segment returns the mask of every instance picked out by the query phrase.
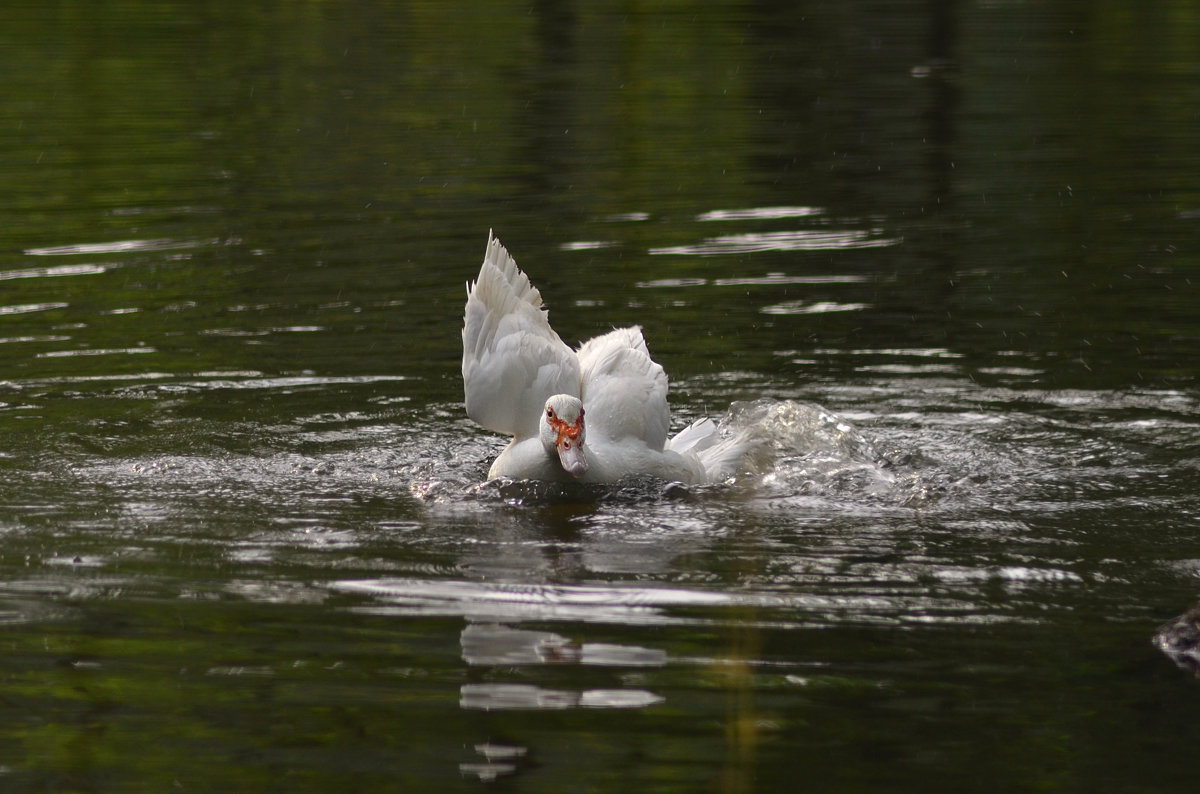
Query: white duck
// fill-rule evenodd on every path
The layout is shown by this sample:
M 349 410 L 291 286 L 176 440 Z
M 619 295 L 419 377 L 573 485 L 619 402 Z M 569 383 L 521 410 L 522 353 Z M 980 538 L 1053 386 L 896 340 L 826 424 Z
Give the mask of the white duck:
M 478 280 L 468 285 L 464 320 L 462 369 L 467 416 L 486 428 L 514 436 L 491 466 L 488 476 L 553 481 L 611 482 L 633 473 L 692 483 L 717 482 L 731 474 L 748 447 L 736 439 L 719 440 L 716 426 L 709 418 L 696 421 L 668 440 L 667 377 L 662 367 L 651 359 L 639 326 L 618 329 L 588 341 L 576 351 L 567 346 L 550 326 L 540 294 L 491 232 Z

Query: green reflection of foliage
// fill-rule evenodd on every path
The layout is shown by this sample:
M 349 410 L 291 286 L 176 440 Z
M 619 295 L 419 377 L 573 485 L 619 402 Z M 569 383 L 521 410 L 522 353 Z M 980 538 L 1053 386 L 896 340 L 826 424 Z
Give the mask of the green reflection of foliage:
M 245 603 L 176 604 L 124 601 L 119 609 L 99 602 L 82 606 L 84 625 L 11 630 L 3 669 L 5 705 L 9 715 L 0 731 L 10 775 L 18 782 L 69 790 L 129 790 L 150 788 L 265 789 L 288 783 L 306 790 L 327 789 L 351 768 L 357 784 L 418 785 L 424 774 L 421 744 L 428 723 L 420 715 L 454 708 L 454 691 L 403 685 L 387 666 L 408 663 L 428 670 L 433 660 L 421 657 L 419 636 L 361 625 L 355 629 L 309 626 L 305 637 L 296 610 L 265 610 Z

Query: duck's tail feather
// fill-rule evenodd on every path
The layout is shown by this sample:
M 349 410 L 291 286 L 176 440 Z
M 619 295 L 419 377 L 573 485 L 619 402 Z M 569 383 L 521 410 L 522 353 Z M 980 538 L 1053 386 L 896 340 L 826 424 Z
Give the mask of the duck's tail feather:
M 666 445 L 667 449 L 682 454 L 689 452 L 697 453 L 711 446 L 718 440 L 718 431 L 716 423 L 705 417 L 691 423 L 668 441 Z
M 756 465 L 756 459 L 764 448 L 765 440 L 747 432 L 737 432 L 723 438 L 716 423 L 708 418 L 702 418 L 687 426 L 667 443 L 667 448 L 678 453 L 694 455 L 704 469 L 707 481 L 711 483 L 719 483 L 731 477 L 753 470 Z

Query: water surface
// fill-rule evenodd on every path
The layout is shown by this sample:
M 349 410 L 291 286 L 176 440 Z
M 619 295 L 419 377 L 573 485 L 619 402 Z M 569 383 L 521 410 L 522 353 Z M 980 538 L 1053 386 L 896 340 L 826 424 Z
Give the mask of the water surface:
M 1199 226 L 1200 14 L 1184 1 L 1138 10 L 1081 2 L 484 6 L 426 3 L 168 6 L 128 1 L 13 5 L 0 12 L 0 178 L 0 638 L 0 776 L 10 790 L 421 790 L 764 791 L 961 790 L 1168 790 L 1192 784 L 1198 688 L 1150 643 L 1155 630 L 1197 598 L 1200 505 L 1197 278 Z M 491 228 L 543 291 L 553 324 L 569 343 L 636 322 L 670 375 L 676 426 L 703 415 L 772 426 L 778 453 L 770 470 L 704 489 L 636 479 L 597 491 L 483 481 L 502 442 L 464 417 L 458 368 L 464 283 L 476 273 Z

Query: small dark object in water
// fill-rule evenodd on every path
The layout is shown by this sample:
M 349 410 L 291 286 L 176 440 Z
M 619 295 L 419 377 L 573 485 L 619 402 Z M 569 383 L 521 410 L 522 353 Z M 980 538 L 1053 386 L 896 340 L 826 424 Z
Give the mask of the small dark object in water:
M 1160 627 L 1153 638 L 1153 643 L 1179 667 L 1189 672 L 1195 677 L 1200 678 L 1200 603 L 1176 619 Z

